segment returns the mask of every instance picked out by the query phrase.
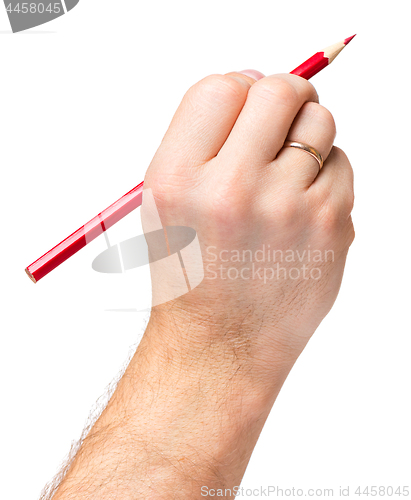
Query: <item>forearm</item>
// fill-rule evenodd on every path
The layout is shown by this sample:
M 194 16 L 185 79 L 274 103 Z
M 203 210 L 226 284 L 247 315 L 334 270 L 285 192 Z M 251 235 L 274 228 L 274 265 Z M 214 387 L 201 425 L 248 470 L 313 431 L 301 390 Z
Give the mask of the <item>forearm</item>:
M 254 447 L 276 395 L 286 375 L 286 363 L 266 382 L 263 375 L 253 368 L 253 361 L 242 344 L 235 345 L 222 341 L 225 331 L 222 324 L 213 341 L 200 342 L 204 326 L 188 315 L 185 322 L 168 311 L 168 325 L 153 314 L 145 335 L 107 407 L 86 438 L 56 495 L 55 500 L 123 498 L 184 499 L 200 498 L 201 487 L 229 489 L 239 485 Z
M 147 234 L 155 227 L 185 227 L 195 231 L 204 258 L 200 265 L 187 251 L 183 260 L 187 275 L 197 286 L 178 286 L 182 266 L 152 266 L 153 305 L 151 319 L 141 343 L 106 408 L 82 444 L 53 500 L 157 499 L 201 499 L 202 487 L 225 490 L 239 485 L 256 442 L 277 395 L 294 362 L 334 302 L 340 286 L 348 249 L 355 236 L 350 215 L 353 202 L 352 169 L 345 154 L 333 145 L 336 125 L 329 111 L 319 105 L 314 87 L 296 75 L 276 75 L 256 80 L 236 74 L 212 75 L 192 87 L 186 94 L 146 174 L 142 221 Z M 286 139 L 311 145 L 325 161 L 320 163 L 310 155 L 284 146 Z M 148 238 L 151 263 L 161 260 L 162 251 Z M 216 268 L 227 271 L 218 275 Z

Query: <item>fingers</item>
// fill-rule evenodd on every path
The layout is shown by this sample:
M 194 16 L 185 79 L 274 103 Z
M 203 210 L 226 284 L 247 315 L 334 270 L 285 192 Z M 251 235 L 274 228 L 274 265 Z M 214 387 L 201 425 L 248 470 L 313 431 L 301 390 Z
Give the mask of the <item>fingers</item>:
M 266 76 L 262 73 L 256 70 L 251 69 L 247 69 L 239 72 L 240 74 L 249 76 L 250 77 L 257 81 L 265 77 Z
M 287 136 L 287 140 L 295 141 L 307 144 L 317 150 L 321 155 L 325 162 L 331 150 L 336 134 L 336 127 L 332 114 L 324 107 L 317 103 L 311 102 L 307 102 L 302 107 L 296 117 L 291 127 Z M 290 185 L 297 189 L 301 189 L 308 188 L 319 173 L 319 165 L 318 161 L 303 150 L 291 147 L 285 147 L 281 149 L 271 167 L 275 172 L 275 176 Z
M 323 214 L 331 223 L 346 220 L 349 216 L 352 210 L 354 202 L 353 177 L 353 169 L 345 153 L 340 148 L 333 146 L 325 163 L 321 171 L 309 188 L 307 193 L 317 206 L 323 207 Z
M 265 77 L 256 82 L 249 90 L 246 102 L 230 134 L 218 156 L 223 161 L 233 164 L 233 151 L 236 155 L 236 161 L 245 165 L 256 164 L 266 164 L 274 159 L 281 148 L 288 134 L 290 127 L 303 104 L 308 101 L 318 102 L 318 96 L 313 86 L 306 80 L 295 75 L 282 74 Z
M 211 75 L 198 82 L 188 90 L 176 112 L 162 142 L 161 146 L 156 155 L 159 166 L 165 161 L 168 166 L 168 171 L 172 170 L 177 171 L 186 169 L 191 166 L 201 165 L 216 156 L 229 134 L 246 100 L 249 89 L 256 79 L 235 72 L 228 75 Z M 169 164 L 171 157 L 173 164 Z
M 265 77 L 258 72 L 247 70 L 241 73 L 232 72 L 225 75 L 212 75 L 195 84 L 185 95 L 174 117 L 149 170 L 156 172 L 160 175 L 160 184 L 166 193 L 175 183 L 184 191 L 203 181 L 202 172 L 207 172 L 207 178 L 218 169 L 218 178 L 229 184 L 245 172 L 244 182 L 262 182 L 271 190 L 276 185 L 289 191 L 307 189 L 315 182 L 312 192 L 331 188 L 333 174 L 327 175 L 322 172 L 318 175 L 319 167 L 317 161 L 304 151 L 291 147 L 282 148 L 286 139 L 308 144 L 320 152 L 325 161 L 329 156 L 336 133 L 334 120 L 330 112 L 318 103 L 318 96 L 313 86 L 306 80 L 294 75 L 276 75 Z

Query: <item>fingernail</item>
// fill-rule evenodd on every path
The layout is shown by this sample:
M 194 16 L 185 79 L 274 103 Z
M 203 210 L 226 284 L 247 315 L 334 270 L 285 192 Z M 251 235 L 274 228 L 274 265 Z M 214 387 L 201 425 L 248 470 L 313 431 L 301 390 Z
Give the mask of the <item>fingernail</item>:
M 260 72 L 256 70 L 251 69 L 248 69 L 244 70 L 237 72 L 240 73 L 250 77 L 256 80 L 259 80 L 265 77 L 265 75 Z

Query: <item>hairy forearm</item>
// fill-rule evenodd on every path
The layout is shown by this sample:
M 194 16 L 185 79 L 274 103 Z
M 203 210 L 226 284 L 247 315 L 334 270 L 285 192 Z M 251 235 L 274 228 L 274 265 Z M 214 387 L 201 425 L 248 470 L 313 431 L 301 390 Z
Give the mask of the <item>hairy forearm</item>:
M 169 309 L 166 322 L 161 319 L 162 315 L 153 315 L 143 339 L 122 378 L 107 407 L 86 437 L 53 499 L 57 500 L 82 499 L 184 499 L 200 498 L 201 487 L 230 489 L 239 484 L 268 413 L 290 367 L 290 362 L 285 363 L 267 379 L 254 366 L 246 341 L 226 342 L 227 325 L 213 325 L 217 333 L 204 339 L 202 334 L 212 326 L 210 322 L 206 327 L 191 317 L 177 318 Z
M 355 236 L 350 215 L 353 206 L 352 169 L 345 154 L 333 145 L 336 127 L 331 114 L 319 104 L 314 87 L 297 75 L 273 75 L 257 81 L 237 73 L 229 75 L 211 75 L 192 87 L 184 97 L 146 174 L 142 219 L 146 234 L 159 227 L 187 227 L 195 231 L 203 258 L 201 266 L 181 245 L 187 280 L 199 286 L 178 286 L 182 266 L 152 266 L 153 310 L 146 333 L 108 405 L 82 443 L 53 500 L 160 499 L 200 499 L 201 487 L 230 489 L 239 484 L 263 424 L 290 369 L 338 295 L 348 249 Z M 286 138 L 313 146 L 325 160 L 323 168 L 308 154 L 284 146 Z M 157 242 L 148 240 L 151 263 L 159 262 Z M 167 253 L 174 254 L 167 237 Z

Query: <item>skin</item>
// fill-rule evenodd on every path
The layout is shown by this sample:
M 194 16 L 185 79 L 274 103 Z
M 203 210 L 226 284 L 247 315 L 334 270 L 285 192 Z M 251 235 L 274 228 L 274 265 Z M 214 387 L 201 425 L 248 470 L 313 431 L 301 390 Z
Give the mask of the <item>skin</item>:
M 207 76 L 186 93 L 146 174 L 145 187 L 152 189 L 163 226 L 182 225 L 196 229 L 205 263 L 205 278 L 199 286 L 179 298 L 154 307 L 144 336 L 109 403 L 84 440 L 59 486 L 53 489 L 55 500 L 84 499 L 202 499 L 201 488 L 230 489 L 239 485 L 263 425 L 287 375 L 313 333 L 332 306 L 338 294 L 348 250 L 355 236 L 350 214 L 353 206 L 353 172 L 345 153 L 333 145 L 336 131 L 332 114 L 318 103 L 317 93 L 309 82 L 295 75 L 282 74 L 265 77 L 258 73 Z M 226 258 L 232 250 L 256 250 L 264 246 L 303 255 L 299 262 L 281 262 L 285 277 L 268 280 L 211 278 L 206 259 L 210 246 L 217 258 L 213 264 L 227 266 Z M 325 161 L 322 171 L 315 160 L 305 152 L 294 148 L 282 148 L 286 139 L 310 144 L 321 153 Z M 315 268 L 316 278 L 290 278 L 290 271 L 298 265 L 309 273 Z M 316 250 L 324 257 L 321 262 L 313 262 L 303 251 Z M 250 262 L 229 262 L 240 273 Z M 164 285 L 152 274 L 153 293 Z M 261 262 L 260 268 L 269 270 L 273 262 Z M 333 258 L 324 259 L 326 250 Z M 235 497 L 226 491 L 225 498 Z

